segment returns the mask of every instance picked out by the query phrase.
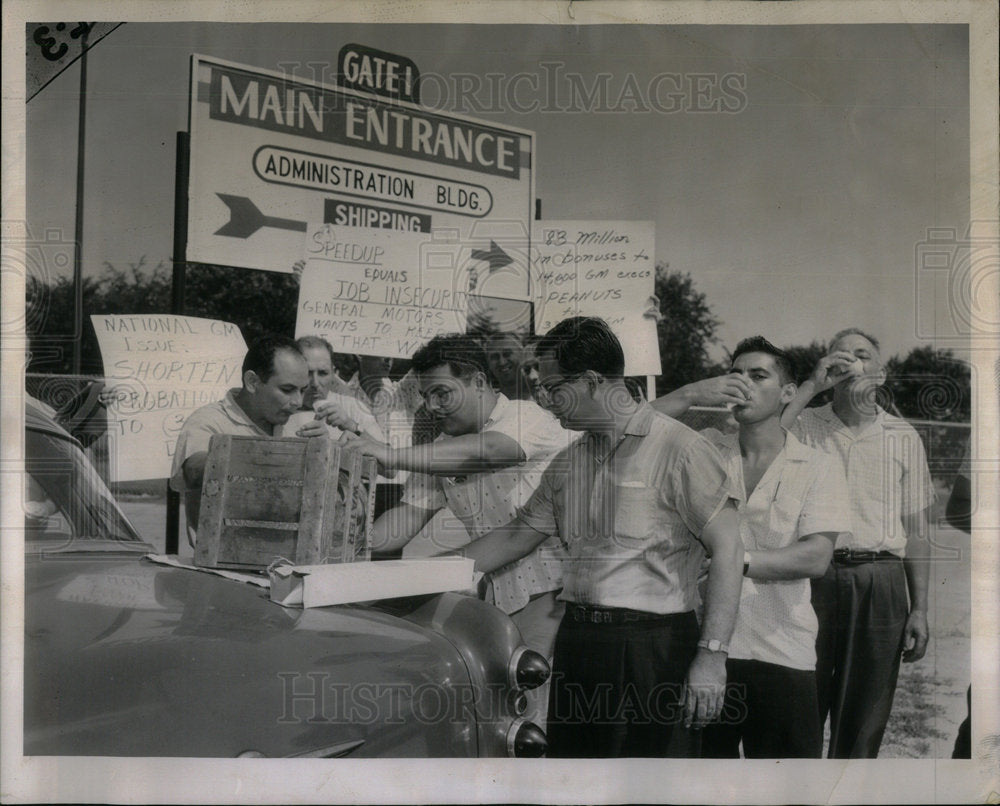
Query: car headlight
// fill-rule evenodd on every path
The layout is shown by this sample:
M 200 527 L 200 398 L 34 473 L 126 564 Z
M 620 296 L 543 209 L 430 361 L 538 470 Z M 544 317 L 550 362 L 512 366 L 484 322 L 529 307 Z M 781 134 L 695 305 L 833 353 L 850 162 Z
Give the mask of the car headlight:
M 539 653 L 524 646 L 517 648 L 511 656 L 508 668 L 508 681 L 511 686 L 520 690 L 534 689 L 542 685 L 548 680 L 550 673 L 550 666 L 545 657 Z
M 547 740 L 544 733 L 537 725 L 518 717 L 511 725 L 506 735 L 508 756 L 518 758 L 537 758 L 543 756 L 548 750 Z

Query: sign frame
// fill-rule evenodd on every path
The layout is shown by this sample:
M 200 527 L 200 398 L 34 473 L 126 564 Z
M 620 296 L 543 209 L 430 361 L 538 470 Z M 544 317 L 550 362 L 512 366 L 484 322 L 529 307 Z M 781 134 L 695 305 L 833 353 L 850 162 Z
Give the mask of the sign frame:
M 291 273 L 303 249 L 307 226 L 326 220 L 328 199 L 432 220 L 417 223 L 429 227 L 428 246 L 432 251 L 451 250 L 457 274 L 476 261 L 472 253 L 489 249 L 491 239 L 516 257 L 518 276 L 502 279 L 508 286 L 481 292 L 492 296 L 528 300 L 531 293 L 531 229 L 535 204 L 536 133 L 530 130 L 434 109 L 407 102 L 193 52 L 190 58 L 188 126 L 190 141 L 186 258 L 188 262 Z M 414 121 L 434 119 L 440 127 L 450 127 L 455 139 L 451 163 L 433 158 L 439 150 L 450 152 L 452 147 L 437 142 L 433 153 L 393 154 L 367 143 L 342 143 L 339 133 L 324 131 L 322 139 L 284 130 L 273 120 L 265 126 L 253 125 L 246 138 L 251 147 L 226 141 L 226 151 L 247 150 L 239 176 L 225 166 L 207 175 L 205 163 L 219 147 L 206 139 L 205 124 L 232 126 L 233 121 L 216 119 L 204 107 L 211 89 L 204 76 L 214 70 L 245 74 L 268 84 L 320 98 L 319 119 L 339 117 L 322 114 L 324 99 L 371 108 Z M 429 182 L 449 186 L 446 200 L 438 190 L 435 198 L 441 202 L 431 213 L 407 200 L 345 194 L 350 188 L 287 187 L 261 180 L 254 169 L 254 156 L 264 145 L 311 151 L 325 173 L 362 169 L 338 163 L 364 164 L 364 170 L 378 169 L 388 174 L 405 174 L 417 187 Z M 491 134 L 496 141 L 495 171 L 455 164 L 459 154 L 476 160 L 488 145 L 472 139 L 474 131 Z M 466 204 L 475 184 L 490 193 L 488 210 L 476 216 L 474 208 L 463 208 L 459 191 L 466 190 Z M 502 137 L 516 146 L 516 175 L 501 174 L 500 143 Z M 234 221 L 232 203 L 241 204 L 241 233 L 256 225 L 243 242 L 223 231 Z M 210 185 L 220 178 L 240 184 L 240 191 Z M 301 99 L 298 115 L 306 124 L 315 119 Z M 415 123 L 408 143 L 425 148 L 431 141 L 417 138 Z M 407 140 L 400 123 L 391 147 L 395 148 Z M 366 210 L 369 220 L 391 220 Z M 242 191 L 253 187 L 259 203 Z M 315 212 L 303 212 L 312 202 Z M 502 165 L 508 173 L 515 167 Z

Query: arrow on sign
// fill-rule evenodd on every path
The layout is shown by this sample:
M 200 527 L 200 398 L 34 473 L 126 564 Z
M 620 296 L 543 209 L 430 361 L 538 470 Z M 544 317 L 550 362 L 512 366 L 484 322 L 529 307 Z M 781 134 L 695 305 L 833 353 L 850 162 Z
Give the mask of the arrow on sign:
M 513 263 L 513 259 L 505 252 L 494 241 L 490 240 L 490 250 L 473 250 L 471 255 L 473 260 L 480 261 L 486 261 L 489 265 L 489 274 L 497 270 Z
M 306 222 L 264 215 L 249 198 L 220 193 L 215 194 L 226 204 L 230 211 L 230 221 L 213 234 L 246 239 L 260 228 L 269 227 L 305 232 L 307 227 Z

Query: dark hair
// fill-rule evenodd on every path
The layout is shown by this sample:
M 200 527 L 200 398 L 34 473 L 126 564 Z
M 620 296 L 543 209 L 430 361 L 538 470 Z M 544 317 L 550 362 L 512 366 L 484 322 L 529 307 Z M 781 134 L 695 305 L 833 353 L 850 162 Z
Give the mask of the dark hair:
M 578 375 L 588 370 L 592 370 L 608 378 L 621 378 L 624 373 L 624 354 L 619 340 L 605 321 L 597 317 L 578 316 L 562 320 L 539 340 L 536 355 L 552 354 L 562 372 L 568 375 Z
M 324 349 L 328 352 L 331 362 L 331 366 L 334 366 L 335 354 L 333 347 L 328 341 L 318 336 L 308 335 L 296 339 L 295 343 L 300 352 L 304 353 L 306 349 Z
M 451 334 L 438 334 L 413 354 L 411 367 L 413 371 L 418 373 L 427 371 L 446 364 L 457 378 L 467 378 L 478 372 L 482 372 L 490 379 L 490 375 L 486 354 L 482 344 L 472 335 L 457 333 Z
M 831 349 L 842 337 L 854 334 L 859 335 L 868 340 L 875 348 L 877 352 L 881 353 L 880 342 L 868 333 L 856 327 L 848 327 L 836 333 L 831 340 L 830 345 Z
M 762 336 L 758 335 L 741 340 L 737 345 L 732 355 L 731 364 L 740 356 L 747 353 L 762 353 L 771 355 L 778 371 L 779 381 L 783 384 L 792 383 L 795 379 L 793 366 L 790 356 L 784 351 L 776 347 Z
M 274 373 L 274 360 L 277 353 L 284 350 L 302 357 L 302 353 L 295 341 L 286 336 L 275 334 L 267 334 L 252 342 L 243 361 L 241 376 L 248 371 L 254 371 L 262 382 L 266 383 Z

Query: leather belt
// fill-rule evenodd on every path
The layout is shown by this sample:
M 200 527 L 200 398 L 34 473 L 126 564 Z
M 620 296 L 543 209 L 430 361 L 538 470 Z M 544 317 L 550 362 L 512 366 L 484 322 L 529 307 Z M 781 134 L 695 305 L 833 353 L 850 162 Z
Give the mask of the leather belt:
M 620 624 L 628 622 L 653 621 L 667 620 L 684 614 L 659 614 L 622 608 L 605 608 L 579 605 L 567 603 L 566 616 L 577 622 L 596 624 Z
M 902 560 L 899 556 L 891 552 L 885 551 L 845 549 L 838 549 L 833 552 L 833 559 L 834 563 L 849 565 L 888 560 Z

